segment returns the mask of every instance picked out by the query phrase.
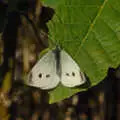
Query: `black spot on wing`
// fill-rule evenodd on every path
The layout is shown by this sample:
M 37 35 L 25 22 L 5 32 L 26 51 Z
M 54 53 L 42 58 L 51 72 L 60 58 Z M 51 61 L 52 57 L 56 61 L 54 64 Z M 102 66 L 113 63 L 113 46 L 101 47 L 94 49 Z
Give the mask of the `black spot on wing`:
M 71 75 L 74 77 L 75 77 L 75 73 L 73 71 Z M 66 73 L 66 76 L 70 76 L 70 74 L 68 73 Z
M 72 72 L 72 76 L 75 76 L 75 74 L 76 73 Z
M 42 73 L 41 73 L 38 75 L 40 79 L 41 77 L 42 79 Z
M 69 73 L 66 73 L 66 76 L 70 76 Z
M 80 75 L 82 79 L 83 82 L 84 78 L 84 77 L 82 73 L 80 71 Z
M 47 73 L 46 78 L 49 78 L 50 76 L 50 74 L 48 74 Z

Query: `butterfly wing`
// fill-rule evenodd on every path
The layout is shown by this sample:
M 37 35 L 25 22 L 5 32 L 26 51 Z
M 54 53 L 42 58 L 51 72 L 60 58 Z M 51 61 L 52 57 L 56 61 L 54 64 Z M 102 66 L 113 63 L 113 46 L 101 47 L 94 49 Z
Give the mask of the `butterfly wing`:
M 61 76 L 61 82 L 64 86 L 69 87 L 73 87 L 81 85 L 85 83 L 86 81 L 84 74 L 80 71 L 80 69 L 78 65 L 71 57 L 71 55 L 70 57 L 68 53 L 66 53 L 63 49 L 61 52 L 61 67 L 62 71 Z
M 29 74 L 28 77 L 27 83 L 26 83 L 27 85 L 37 87 L 43 89 L 51 89 L 56 87 L 60 80 L 59 76 L 56 73 L 56 61 L 55 56 L 52 50 L 50 51 L 43 56 L 33 68 Z

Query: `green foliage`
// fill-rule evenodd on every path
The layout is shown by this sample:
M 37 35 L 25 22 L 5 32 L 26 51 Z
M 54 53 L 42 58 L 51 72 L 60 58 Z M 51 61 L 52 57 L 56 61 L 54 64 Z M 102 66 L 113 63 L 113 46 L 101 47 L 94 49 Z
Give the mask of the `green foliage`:
M 54 8 L 62 2 L 62 0 L 57 1 L 59 0 L 41 0 L 44 4 L 45 5 L 50 6 Z
M 49 5 L 51 6 L 55 6 L 55 14 L 52 20 L 48 23 L 49 31 L 49 38 L 50 42 L 54 47 L 54 44 L 59 43 L 62 48 L 66 50 L 79 65 L 82 71 L 84 71 L 90 79 L 91 85 L 91 87 L 98 84 L 100 81 L 104 79 L 107 73 L 108 68 L 111 67 L 116 68 L 120 63 L 120 0 L 66 0 L 60 1 L 52 0 L 44 0 L 44 3 Z M 50 96 L 50 103 L 52 103 L 66 98 L 72 95 L 77 92 L 85 90 L 85 89 L 80 88 L 82 87 L 72 89 L 59 86 L 54 90 L 49 92 Z

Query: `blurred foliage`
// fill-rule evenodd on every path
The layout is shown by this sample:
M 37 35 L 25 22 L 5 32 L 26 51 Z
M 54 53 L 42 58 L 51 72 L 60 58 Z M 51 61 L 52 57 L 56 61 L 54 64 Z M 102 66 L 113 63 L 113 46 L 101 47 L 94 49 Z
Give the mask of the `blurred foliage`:
M 5 4 L 1 4 L 2 2 L 0 0 L 0 34 L 3 30 L 5 25 L 5 23 L 7 12 L 7 5 Z

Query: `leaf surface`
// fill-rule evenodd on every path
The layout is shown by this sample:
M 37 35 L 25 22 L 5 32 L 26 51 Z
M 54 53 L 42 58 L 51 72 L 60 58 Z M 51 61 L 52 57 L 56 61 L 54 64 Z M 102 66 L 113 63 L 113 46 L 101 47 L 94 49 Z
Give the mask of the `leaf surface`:
M 89 78 L 91 83 L 91 87 L 98 84 L 98 83 L 104 79 L 107 73 L 108 68 L 111 67 L 116 68 L 120 63 L 120 0 L 62 0 L 61 2 L 55 3 L 57 1 L 53 0 L 52 0 L 51 4 L 49 4 L 51 0 L 44 0 L 45 3 L 49 5 L 54 6 L 55 12 L 55 14 L 52 20 L 48 23 L 49 31 L 49 39 L 52 46 L 56 44 L 58 44 L 69 53 L 72 57 L 79 65 L 82 71 L 84 71 Z M 50 103 L 56 102 L 60 100 L 64 99 L 78 92 L 85 90 L 86 89 L 80 88 L 82 87 L 72 89 L 59 86 L 54 90 L 49 92 L 50 96 Z

